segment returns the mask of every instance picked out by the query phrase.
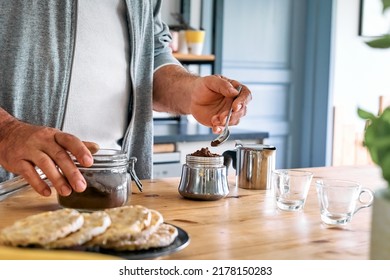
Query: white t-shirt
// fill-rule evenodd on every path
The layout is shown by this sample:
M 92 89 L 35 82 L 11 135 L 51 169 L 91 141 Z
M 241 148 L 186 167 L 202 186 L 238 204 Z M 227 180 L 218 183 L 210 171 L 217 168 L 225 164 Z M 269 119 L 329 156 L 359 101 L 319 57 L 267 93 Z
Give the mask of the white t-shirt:
M 127 115 L 130 87 L 129 67 L 128 63 L 129 59 L 129 46 L 126 7 L 124 0 L 79 0 L 78 9 L 76 38 L 74 59 L 68 101 L 65 116 L 63 131 L 73 134 L 84 141 L 93 141 L 99 144 L 101 148 L 119 148 L 117 142 L 124 134 L 127 124 Z

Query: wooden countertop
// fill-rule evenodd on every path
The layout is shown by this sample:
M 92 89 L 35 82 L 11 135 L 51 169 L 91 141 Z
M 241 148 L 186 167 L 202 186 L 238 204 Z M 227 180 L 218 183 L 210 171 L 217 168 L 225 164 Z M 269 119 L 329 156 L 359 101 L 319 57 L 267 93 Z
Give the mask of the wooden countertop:
M 386 186 L 377 167 L 368 166 L 356 166 L 352 167 L 329 167 L 304 169 L 314 171 L 314 177 L 304 211 L 298 212 L 285 212 L 276 210 L 271 190 L 248 190 L 235 187 L 234 177 L 229 177 L 230 193 L 226 198 L 216 201 L 193 201 L 182 198 L 177 191 L 180 178 L 173 178 L 153 180 L 143 180 L 144 190 L 141 194 L 133 187 L 133 193 L 129 200 L 129 204 L 140 204 L 161 211 L 166 221 L 184 229 L 190 235 L 190 244 L 182 250 L 160 258 L 165 259 L 195 259 L 210 260 L 247 259 L 286 260 L 293 259 L 297 260 L 322 259 L 332 260 L 339 259 L 349 260 L 356 259 L 368 259 L 371 215 L 371 208 L 363 209 L 356 214 L 350 224 L 341 228 L 330 228 L 321 224 L 318 203 L 314 183 L 315 179 L 321 177 L 345 179 L 358 181 L 368 188 L 374 190 Z M 0 202 L 0 229 L 12 224 L 16 220 L 39 212 L 58 209 L 55 194 L 48 198 L 41 197 L 30 189 Z

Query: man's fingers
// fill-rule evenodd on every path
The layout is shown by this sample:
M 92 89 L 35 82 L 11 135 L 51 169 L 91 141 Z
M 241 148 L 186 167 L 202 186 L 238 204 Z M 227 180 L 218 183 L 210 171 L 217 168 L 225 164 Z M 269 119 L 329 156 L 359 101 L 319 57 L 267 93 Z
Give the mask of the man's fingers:
M 81 141 L 76 137 L 70 134 L 59 132 L 60 133 L 56 133 L 54 137 L 56 142 L 62 147 L 73 155 L 74 155 L 78 162 L 82 165 L 86 167 L 90 167 L 93 163 L 93 159 L 92 155 L 90 151 L 82 141 Z
M 100 147 L 97 143 L 93 142 L 83 141 L 83 142 L 88 149 L 91 153 L 92 154 L 94 154 L 100 150 Z
M 230 97 L 233 98 L 239 93 L 236 89 L 236 87 L 240 84 L 236 81 L 230 80 L 223 76 L 217 75 L 212 75 L 204 78 L 208 88 L 214 92 L 221 94 L 226 97 Z
M 54 135 L 55 140 L 58 145 L 56 149 L 47 150 L 46 152 L 53 160 L 57 166 L 57 170 L 62 178 L 63 182 L 51 168 L 51 179 L 53 179 L 53 184 L 60 194 L 65 196 L 71 193 L 72 189 L 78 192 L 84 191 L 86 187 L 86 182 L 84 178 L 71 157 L 72 154 L 80 164 L 86 167 L 92 166 L 93 162 L 92 153 L 96 152 L 99 148 L 97 144 L 90 142 L 83 142 L 73 135 L 61 132 L 59 132 Z M 66 186 L 69 186 L 70 184 L 71 188 L 69 192 L 66 191 Z
M 20 163 L 20 167 L 21 171 L 20 173 L 25 180 L 34 188 L 36 192 L 43 196 L 50 196 L 51 194 L 51 190 L 47 183 L 43 180 L 42 180 L 40 176 L 37 172 L 32 164 L 26 161 L 24 161 Z

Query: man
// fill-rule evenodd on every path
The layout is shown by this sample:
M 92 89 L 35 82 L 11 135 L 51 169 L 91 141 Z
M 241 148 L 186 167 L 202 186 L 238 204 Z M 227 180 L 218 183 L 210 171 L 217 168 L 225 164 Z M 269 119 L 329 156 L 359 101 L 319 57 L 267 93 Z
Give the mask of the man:
M 82 164 L 89 167 L 93 161 L 90 150 L 97 144 L 105 148 L 121 148 L 130 156 L 137 156 L 136 172 L 140 178 L 150 178 L 152 169 L 153 119 L 152 110 L 181 114 L 192 114 L 198 122 L 212 128 L 215 133 L 219 133 L 223 127 L 228 110 L 234 97 L 238 95 L 236 88 L 240 83 L 217 75 L 201 77 L 188 73 L 172 55 L 169 46 L 171 38 L 167 27 L 160 19 L 161 0 L 107 0 L 101 1 L 85 0 L 43 1 L 21 0 L 16 1 L 0 0 L 0 127 L 0 182 L 16 174 L 22 175 L 37 192 L 45 196 L 51 195 L 51 189 L 37 174 L 35 167 L 40 167 L 60 195 L 67 196 L 73 191 L 83 192 L 87 184 L 69 156 L 68 151 Z M 246 112 L 246 106 L 251 99 L 250 91 L 244 86 L 240 95 L 233 103 L 234 111 L 230 123 L 236 125 Z

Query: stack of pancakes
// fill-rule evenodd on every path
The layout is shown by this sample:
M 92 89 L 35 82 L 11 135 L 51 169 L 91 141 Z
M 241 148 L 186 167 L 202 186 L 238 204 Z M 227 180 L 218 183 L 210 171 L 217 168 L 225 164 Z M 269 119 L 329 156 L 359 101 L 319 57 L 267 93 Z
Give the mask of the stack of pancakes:
M 169 224 L 165 224 L 161 212 L 138 205 L 131 206 L 126 206 L 88 213 L 82 213 L 73 209 L 63 209 L 45 212 L 27 217 L 17 221 L 12 225 L 3 229 L 0 233 L 0 245 L 27 247 L 40 247 L 50 249 L 63 249 L 81 246 L 88 248 L 96 248 L 96 247 L 121 251 L 129 251 L 140 250 L 163 247 L 170 245 L 175 239 L 178 234 L 177 228 Z

